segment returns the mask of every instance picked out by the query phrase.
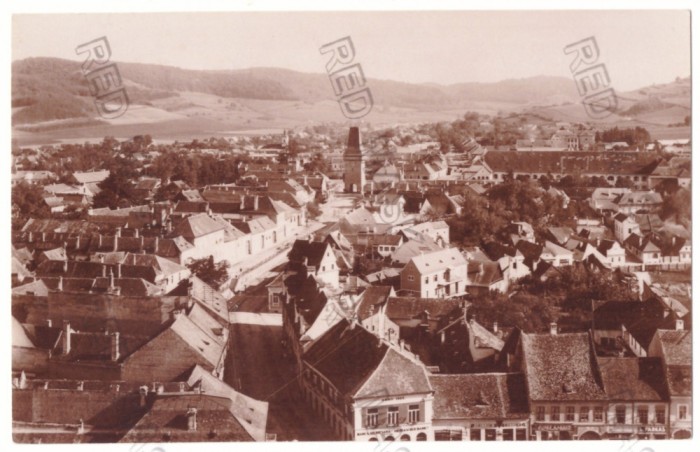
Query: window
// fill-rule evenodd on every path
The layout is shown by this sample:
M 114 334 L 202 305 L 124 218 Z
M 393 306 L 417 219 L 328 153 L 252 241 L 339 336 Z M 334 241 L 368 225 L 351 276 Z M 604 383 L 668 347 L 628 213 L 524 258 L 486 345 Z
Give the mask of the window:
M 418 423 L 420 420 L 420 412 L 419 405 L 409 405 L 408 418 L 409 423 Z
M 488 441 L 495 441 L 496 439 L 496 430 L 494 429 L 485 429 L 485 440 Z
M 516 441 L 522 441 L 526 440 L 527 436 L 527 429 L 523 428 L 520 428 L 516 429 Z
M 550 417 L 551 421 L 560 421 L 560 407 L 556 406 L 554 406 L 551 408 L 551 412 Z
M 506 441 L 513 441 L 514 439 L 514 430 L 509 428 L 503 430 L 503 440 Z
M 373 427 L 377 426 L 378 422 L 378 409 L 376 408 L 372 408 L 367 410 L 366 425 L 368 427 Z
M 656 423 L 663 424 L 665 423 L 665 417 L 666 419 L 665 412 L 665 407 L 660 405 L 655 407 L 655 411 L 656 419 Z
M 409 280 L 407 281 L 412 281 L 410 282 L 414 281 L 414 276 L 412 275 L 408 275 L 407 279 Z
M 599 406 L 595 406 L 597 407 L 594 407 L 593 420 L 595 422 L 603 422 L 603 408 Z
M 387 421 L 389 425 L 398 425 L 399 413 L 399 408 L 394 406 L 395 407 L 389 407 L 388 410 L 388 419 Z
M 687 418 L 687 409 L 688 409 L 687 405 L 679 405 L 678 408 L 678 419 L 681 420 L 686 420 Z
M 539 421 L 544 421 L 545 419 L 545 407 L 541 406 L 538 406 L 536 410 L 536 420 Z
M 615 409 L 615 422 L 618 424 L 625 424 L 626 412 L 626 407 L 623 405 L 617 405 Z
M 470 428 L 470 440 L 473 441 L 480 441 L 481 439 L 481 434 L 482 430 L 480 429 L 476 429 L 472 428 L 471 430 Z
M 648 409 L 645 407 L 639 407 L 638 410 L 638 419 L 640 424 L 648 424 Z
M 566 408 L 566 421 L 571 421 L 571 422 L 575 420 L 575 407 L 571 406 L 570 406 Z
M 428 284 L 429 282 L 429 277 L 426 277 L 425 279 L 425 283 Z
M 588 422 L 589 420 L 589 407 L 587 406 L 582 406 L 581 408 L 580 406 L 579 417 L 579 422 Z
M 434 275 L 434 282 L 436 282 L 438 278 L 437 275 Z

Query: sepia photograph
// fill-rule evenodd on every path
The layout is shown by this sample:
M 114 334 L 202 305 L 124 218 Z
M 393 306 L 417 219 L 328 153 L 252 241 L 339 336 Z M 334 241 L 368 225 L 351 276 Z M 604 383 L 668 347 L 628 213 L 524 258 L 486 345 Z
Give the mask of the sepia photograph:
M 613 452 L 687 451 L 692 437 L 692 144 L 691 11 L 687 9 L 640 10 L 272 10 L 204 11 L 191 4 L 188 11 L 24 12 L 9 15 L 11 43 L 7 151 L 11 277 L 7 328 L 11 328 L 11 419 L 3 421 L 15 444 L 125 443 L 120 451 L 167 452 L 178 443 L 283 442 L 361 442 L 366 452 L 409 452 L 412 442 L 520 442 L 604 440 Z

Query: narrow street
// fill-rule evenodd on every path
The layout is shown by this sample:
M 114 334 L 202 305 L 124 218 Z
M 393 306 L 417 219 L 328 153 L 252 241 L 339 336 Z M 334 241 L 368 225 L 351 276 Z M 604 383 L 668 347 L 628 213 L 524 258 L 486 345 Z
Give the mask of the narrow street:
M 283 327 L 239 324 L 230 326 L 230 348 L 226 365 L 225 382 L 237 390 L 256 399 L 269 402 L 268 433 L 277 434 L 278 441 L 303 440 L 313 440 L 320 441 L 333 439 L 330 429 L 310 411 L 302 399 L 297 399 L 294 381 L 293 358 L 290 351 L 285 350 L 282 345 Z

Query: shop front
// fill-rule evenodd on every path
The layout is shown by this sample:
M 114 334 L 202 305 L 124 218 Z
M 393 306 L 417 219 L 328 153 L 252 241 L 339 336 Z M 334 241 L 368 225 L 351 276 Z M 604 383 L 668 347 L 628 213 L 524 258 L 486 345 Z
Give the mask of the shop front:
M 640 439 L 667 439 L 668 435 L 666 425 L 643 425 L 639 427 L 637 438 Z
M 604 426 L 597 425 L 595 426 L 578 426 L 576 431 L 576 435 L 578 440 L 602 440 L 606 432 Z
M 572 423 L 537 423 L 533 425 L 533 433 L 536 440 L 569 440 L 573 439 L 574 427 Z

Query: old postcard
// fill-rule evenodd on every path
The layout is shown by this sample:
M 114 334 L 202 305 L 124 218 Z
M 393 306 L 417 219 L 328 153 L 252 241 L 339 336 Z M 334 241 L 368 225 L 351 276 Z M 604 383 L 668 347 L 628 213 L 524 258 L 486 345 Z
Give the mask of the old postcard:
M 397 452 L 415 447 L 403 442 L 521 442 L 555 440 L 619 440 L 628 452 L 688 448 L 692 436 L 691 169 L 691 14 L 690 10 L 196 11 L 187 12 L 15 13 L 11 19 L 11 183 L 11 305 L 12 441 L 26 444 L 127 443 L 122 450 L 181 450 L 165 443 L 368 441 L 362 450 Z

